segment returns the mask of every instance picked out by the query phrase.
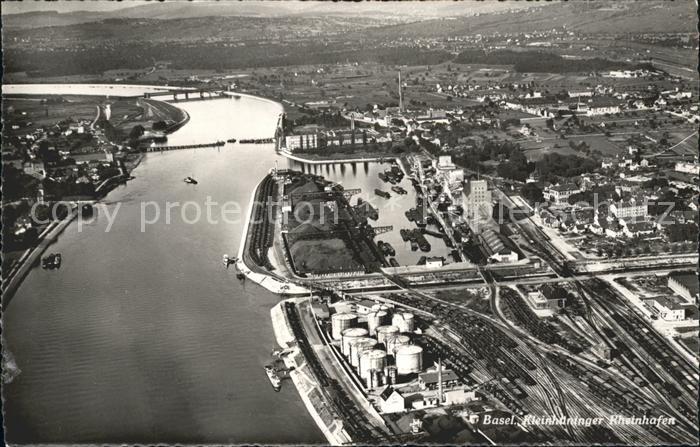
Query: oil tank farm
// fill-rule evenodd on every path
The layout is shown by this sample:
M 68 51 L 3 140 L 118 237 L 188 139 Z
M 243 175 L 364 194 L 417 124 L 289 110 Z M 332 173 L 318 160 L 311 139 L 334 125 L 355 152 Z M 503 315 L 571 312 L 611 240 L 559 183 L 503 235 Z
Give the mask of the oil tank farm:
M 359 368 L 360 357 L 362 353 L 373 350 L 376 347 L 377 343 L 373 338 L 367 337 L 357 339 L 353 339 L 350 343 L 350 352 L 349 356 L 351 367 Z
M 374 349 L 372 350 L 363 352 L 360 357 L 359 365 L 360 377 L 364 379 L 368 379 L 373 371 L 383 371 L 386 365 L 386 352 L 383 350 Z
M 414 315 L 411 313 L 405 312 L 403 313 L 395 313 L 392 317 L 391 324 L 399 328 L 399 332 L 403 333 L 407 333 L 415 331 L 415 326 Z
M 395 326 L 388 325 L 386 326 L 379 326 L 376 331 L 377 337 L 377 341 L 385 346 L 386 346 L 386 342 L 388 338 L 399 333 L 399 329 Z
M 356 314 L 352 313 L 336 313 L 331 316 L 331 334 L 334 340 L 341 340 L 343 331 L 350 328 L 357 326 L 358 318 Z
M 342 354 L 346 356 L 346 357 L 350 355 L 350 344 L 352 340 L 367 337 L 368 333 L 366 329 L 358 327 L 354 327 L 346 329 L 342 332 L 341 350 Z
M 367 322 L 370 335 L 374 336 L 378 327 L 386 325 L 389 323 L 389 314 L 384 310 L 378 309 L 374 310 L 367 315 Z
M 410 344 L 410 336 L 398 334 L 388 337 L 386 341 L 386 350 L 388 355 L 394 356 L 397 349 L 401 346 Z
M 405 375 L 419 373 L 422 369 L 422 359 L 423 351 L 422 347 L 415 345 L 403 345 L 398 347 L 395 353 L 395 359 L 398 375 Z

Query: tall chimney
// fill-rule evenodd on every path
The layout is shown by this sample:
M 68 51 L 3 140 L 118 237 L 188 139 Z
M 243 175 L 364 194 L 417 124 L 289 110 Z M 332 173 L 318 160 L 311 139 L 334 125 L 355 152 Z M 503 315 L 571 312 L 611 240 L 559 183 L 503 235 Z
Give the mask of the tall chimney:
M 403 103 L 402 83 L 401 80 L 401 72 L 399 69 L 399 82 L 398 80 L 399 88 L 399 109 L 402 114 L 404 110 Z
M 438 360 L 438 405 L 442 405 L 443 401 L 443 386 L 442 371 L 442 367 L 441 360 L 439 357 Z

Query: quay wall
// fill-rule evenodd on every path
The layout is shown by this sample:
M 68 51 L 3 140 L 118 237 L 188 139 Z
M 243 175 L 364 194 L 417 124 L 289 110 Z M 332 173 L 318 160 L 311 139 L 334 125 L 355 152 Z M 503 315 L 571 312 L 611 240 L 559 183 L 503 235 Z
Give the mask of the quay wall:
M 54 221 L 40 234 L 39 238 L 40 242 L 33 248 L 26 251 L 20 259 L 18 263 L 13 270 L 9 273 L 7 278 L 3 278 L 2 299 L 2 310 L 6 309 L 12 297 L 23 280 L 48 247 L 68 226 L 78 215 L 79 211 L 79 207 L 75 207 L 65 219 L 58 221 Z
M 315 383 L 309 384 L 304 384 L 303 380 L 310 381 L 309 374 L 302 374 L 295 363 L 293 358 L 300 355 L 298 348 L 294 348 L 294 353 L 284 357 L 285 366 L 289 367 L 293 366 L 296 368 L 289 375 L 308 412 L 324 435 L 330 445 L 343 445 L 345 440 L 336 435 L 332 429 L 323 420 L 318 410 L 313 404 L 309 395 L 314 389 L 317 389 L 320 385 Z M 285 313 L 282 307 L 288 300 L 280 302 L 271 309 L 271 316 L 275 335 L 277 342 L 280 347 L 285 349 L 290 347 L 295 340 L 290 326 Z

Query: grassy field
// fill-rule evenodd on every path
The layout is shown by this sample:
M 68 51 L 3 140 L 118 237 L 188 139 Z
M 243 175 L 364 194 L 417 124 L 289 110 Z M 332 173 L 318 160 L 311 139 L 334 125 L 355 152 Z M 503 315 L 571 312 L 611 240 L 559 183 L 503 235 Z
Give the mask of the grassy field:
M 37 128 L 53 124 L 59 121 L 71 118 L 75 120 L 92 120 L 96 117 L 99 100 L 93 97 L 67 96 L 56 97 L 50 96 L 42 99 L 27 97 L 19 97 L 3 98 L 2 107 L 2 115 L 10 124 L 14 121 L 21 121 L 32 122 L 31 126 L 24 127 L 17 132 L 26 133 Z

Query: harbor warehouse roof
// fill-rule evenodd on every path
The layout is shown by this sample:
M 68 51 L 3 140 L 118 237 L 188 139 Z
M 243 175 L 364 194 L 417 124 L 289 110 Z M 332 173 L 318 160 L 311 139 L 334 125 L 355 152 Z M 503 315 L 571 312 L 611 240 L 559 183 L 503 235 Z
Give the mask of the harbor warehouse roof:
M 673 279 L 688 289 L 690 296 L 696 296 L 700 291 L 700 286 L 698 276 L 695 272 L 689 271 L 683 271 L 681 272 L 671 272 L 669 275 L 669 279 Z

